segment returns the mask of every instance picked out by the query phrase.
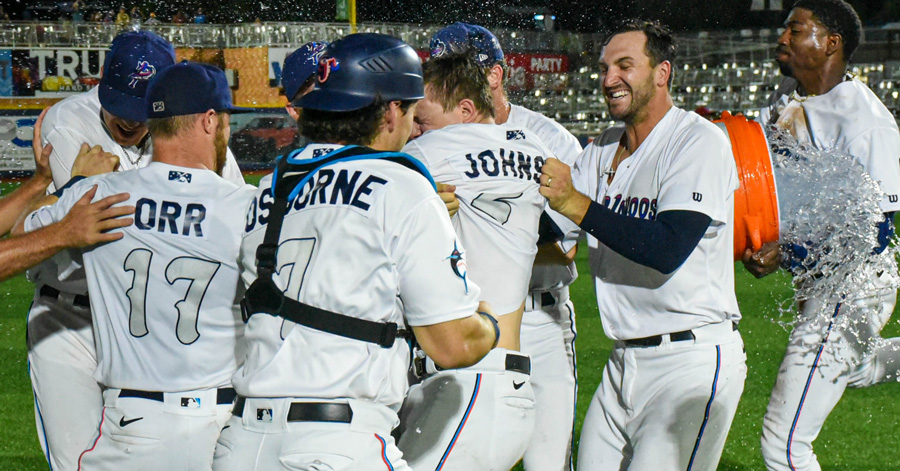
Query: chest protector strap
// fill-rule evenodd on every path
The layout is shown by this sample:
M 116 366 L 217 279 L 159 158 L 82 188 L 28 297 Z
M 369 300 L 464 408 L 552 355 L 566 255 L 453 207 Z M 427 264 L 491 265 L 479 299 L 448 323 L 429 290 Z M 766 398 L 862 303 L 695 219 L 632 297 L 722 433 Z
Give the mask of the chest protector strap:
M 253 314 L 263 313 L 280 317 L 310 328 L 352 339 L 373 343 L 385 348 L 391 348 L 397 338 L 411 339 L 413 334 L 392 322 L 376 322 L 349 316 L 316 307 L 287 297 L 273 281 L 279 240 L 284 218 L 294 199 L 319 169 L 341 162 L 378 159 L 395 162 L 421 174 L 435 186 L 431 176 L 421 163 L 410 156 L 400 153 L 379 152 L 365 147 L 346 146 L 312 159 L 298 160 L 294 158 L 302 149 L 289 154 L 286 158 L 278 158 L 272 181 L 272 193 L 274 198 L 263 242 L 258 248 L 256 254 L 257 278 L 248 289 L 241 301 L 242 317 L 245 324 Z

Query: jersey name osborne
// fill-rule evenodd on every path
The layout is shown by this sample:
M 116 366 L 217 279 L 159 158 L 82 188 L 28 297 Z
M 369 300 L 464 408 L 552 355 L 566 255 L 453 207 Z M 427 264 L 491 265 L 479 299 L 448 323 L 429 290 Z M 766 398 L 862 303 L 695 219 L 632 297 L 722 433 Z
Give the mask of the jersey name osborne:
M 156 230 L 161 233 L 165 233 L 167 228 L 169 233 L 178 235 L 187 236 L 203 237 L 202 223 L 206 215 L 206 209 L 204 205 L 199 203 L 188 203 L 183 207 L 180 203 L 164 200 L 160 202 L 147 198 L 140 198 L 136 203 L 134 226 L 141 230 Z
M 376 175 L 364 175 L 359 169 L 351 173 L 346 169 L 342 169 L 337 172 L 326 168 L 318 171 L 314 177 L 310 179 L 291 204 L 288 212 L 318 205 L 347 205 L 367 212 L 371 205 L 368 197 L 377 186 L 385 185 L 389 181 Z M 274 201 L 269 187 L 261 193 L 258 199 L 254 199 L 251 203 L 247 216 L 246 232 L 253 230 L 257 222 L 261 225 L 267 224 L 271 206 Z
M 508 150 L 502 148 L 496 151 L 488 149 L 477 154 L 467 153 L 466 158 L 471 168 L 463 173 L 466 177 L 474 179 L 482 176 L 493 177 L 515 177 L 520 179 L 531 180 L 538 184 L 544 160 L 542 156 L 531 156 L 519 151 Z

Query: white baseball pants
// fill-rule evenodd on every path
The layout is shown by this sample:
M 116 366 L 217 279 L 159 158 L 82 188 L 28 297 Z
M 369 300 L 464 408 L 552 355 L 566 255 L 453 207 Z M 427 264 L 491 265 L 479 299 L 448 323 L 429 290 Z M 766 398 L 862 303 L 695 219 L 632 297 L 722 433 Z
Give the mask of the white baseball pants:
M 573 307 L 568 295 L 568 286 L 557 290 L 532 292 L 526 303 L 520 334 L 521 350 L 532 358 L 532 370 L 530 381 L 535 395 L 535 425 L 534 432 L 522 458 L 526 471 L 570 471 L 572 467 L 572 446 L 577 396 L 577 373 L 575 355 L 575 316 Z
M 729 321 L 693 329 L 694 340 L 671 341 L 666 333 L 658 346 L 640 347 L 626 347 L 623 342 L 616 342 L 584 421 L 579 447 L 578 471 L 630 470 L 635 471 L 715 471 L 743 389 L 747 371 L 741 337 Z
M 526 357 L 518 353 L 499 348 L 488 353 L 479 363 L 466 368 L 435 371 L 432 362 L 428 358 L 430 376 L 411 388 L 401 411 L 401 434 L 397 444 L 412 469 L 419 471 L 507 471 L 515 465 L 523 455 L 532 435 L 535 410 L 534 396 L 527 373 L 508 369 L 507 356 Z

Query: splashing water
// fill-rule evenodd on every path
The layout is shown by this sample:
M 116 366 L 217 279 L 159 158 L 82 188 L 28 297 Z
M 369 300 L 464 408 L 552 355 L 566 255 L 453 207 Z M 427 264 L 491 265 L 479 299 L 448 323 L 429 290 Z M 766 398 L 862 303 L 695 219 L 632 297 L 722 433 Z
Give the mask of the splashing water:
M 797 244 L 809 251 L 800 269 L 794 271 L 794 300 L 798 303 L 813 302 L 817 309 L 793 320 L 792 324 L 811 322 L 815 332 L 827 332 L 830 324 L 832 335 L 844 336 L 849 342 L 828 342 L 835 348 L 825 349 L 822 361 L 857 362 L 861 354 L 882 340 L 878 335 L 881 325 L 873 326 L 872 320 L 879 316 L 865 303 L 856 301 L 879 290 L 896 289 L 900 284 L 896 263 L 897 248 L 890 246 L 880 254 L 875 254 L 872 249 L 879 246 L 877 226 L 885 218 L 879 204 L 885 194 L 856 159 L 833 149 L 822 150 L 798 141 L 783 129 L 770 128 L 767 133 L 778 194 L 780 219 L 780 244 Z M 813 337 L 809 341 L 811 347 L 818 348 L 822 339 Z M 834 315 L 837 302 L 842 304 L 840 315 Z M 793 305 L 783 305 L 780 310 L 784 313 Z

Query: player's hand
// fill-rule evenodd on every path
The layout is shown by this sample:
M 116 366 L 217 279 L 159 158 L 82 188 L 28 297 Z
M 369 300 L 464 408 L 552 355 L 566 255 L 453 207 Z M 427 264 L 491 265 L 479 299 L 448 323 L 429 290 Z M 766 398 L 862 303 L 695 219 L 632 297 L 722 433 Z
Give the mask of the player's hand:
M 52 174 L 49 162 L 49 158 L 52 151 L 52 145 L 50 144 L 43 146 L 41 138 L 41 130 L 44 117 L 50 108 L 46 107 L 40 114 L 33 128 L 33 134 L 32 145 L 35 162 L 35 170 L 34 177 L 46 181 L 48 185 L 52 180 Z
M 781 247 L 779 243 L 775 242 L 767 242 L 755 254 L 750 248 L 746 249 L 742 257 L 742 261 L 746 269 L 757 278 L 761 278 L 775 271 L 780 267 L 781 258 Z
M 72 166 L 71 177 L 82 176 L 87 177 L 106 173 L 114 171 L 119 165 L 119 157 L 114 154 L 106 152 L 98 145 L 91 147 L 86 143 L 83 143 L 77 157 Z
M 67 235 L 67 247 L 84 247 L 117 240 L 123 237 L 123 232 L 108 232 L 114 229 L 130 226 L 133 222 L 133 218 L 121 217 L 133 214 L 135 210 L 135 206 L 113 206 L 116 204 L 125 201 L 129 198 L 129 194 L 123 193 L 107 197 L 96 202 L 90 203 L 98 188 L 95 184 L 73 207 L 60 223 L 63 234 Z
M 590 204 L 590 199 L 580 193 L 574 188 L 571 177 L 571 171 L 569 166 L 554 158 L 550 158 L 543 165 L 540 180 L 540 194 L 546 198 L 551 208 L 567 217 L 577 224 L 581 222 Z
M 459 209 L 459 202 L 455 194 L 456 188 L 454 185 L 445 184 L 437 182 L 437 193 L 445 204 L 446 207 L 451 218 L 455 216 Z

